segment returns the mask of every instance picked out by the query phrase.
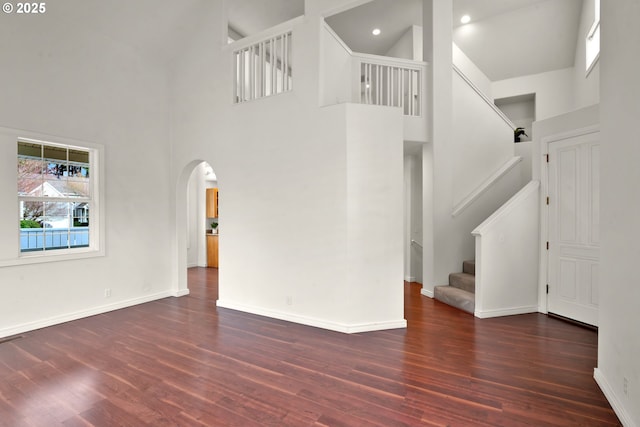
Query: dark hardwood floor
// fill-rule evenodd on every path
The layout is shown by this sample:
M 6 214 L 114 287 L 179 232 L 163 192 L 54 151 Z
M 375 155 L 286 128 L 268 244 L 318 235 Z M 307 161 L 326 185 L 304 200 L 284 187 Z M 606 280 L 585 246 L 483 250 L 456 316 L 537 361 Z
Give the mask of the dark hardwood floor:
M 189 270 L 190 296 L 165 299 L 32 332 L 0 344 L 0 426 L 12 426 L 290 426 L 608 426 L 621 425 L 592 378 L 597 354 L 597 333 L 538 314 L 481 320 L 420 295 L 418 285 L 405 284 L 407 329 L 347 335 L 217 308 L 217 270 L 200 268 Z

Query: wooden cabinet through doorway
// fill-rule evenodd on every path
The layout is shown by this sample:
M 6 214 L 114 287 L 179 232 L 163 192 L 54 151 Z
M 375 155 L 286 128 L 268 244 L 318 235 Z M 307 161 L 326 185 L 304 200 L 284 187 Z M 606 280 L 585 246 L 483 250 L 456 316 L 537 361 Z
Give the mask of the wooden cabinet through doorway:
M 207 234 L 207 267 L 218 268 L 218 234 Z
M 206 190 L 206 218 L 218 218 L 218 188 L 210 188 Z

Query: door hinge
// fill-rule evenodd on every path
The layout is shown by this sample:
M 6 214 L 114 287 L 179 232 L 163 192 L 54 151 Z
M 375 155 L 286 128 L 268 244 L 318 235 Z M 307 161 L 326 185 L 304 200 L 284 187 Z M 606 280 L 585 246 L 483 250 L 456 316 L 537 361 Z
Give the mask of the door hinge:
M 549 163 L 549 154 L 546 154 L 546 162 Z
M 550 203 L 550 199 L 547 195 L 546 200 L 546 204 L 549 205 Z
M 549 294 L 549 286 L 547 283 L 546 288 L 546 293 Z
M 546 249 L 549 250 L 549 243 L 547 240 L 546 245 Z

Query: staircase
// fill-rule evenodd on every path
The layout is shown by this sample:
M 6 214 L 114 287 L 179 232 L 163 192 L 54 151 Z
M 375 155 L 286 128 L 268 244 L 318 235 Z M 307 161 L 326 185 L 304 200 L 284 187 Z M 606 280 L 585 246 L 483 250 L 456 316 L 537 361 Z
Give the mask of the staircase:
M 463 261 L 463 273 L 451 273 L 449 276 L 449 286 L 436 286 L 434 289 L 434 295 L 435 299 L 462 310 L 473 314 L 475 309 L 475 260 Z

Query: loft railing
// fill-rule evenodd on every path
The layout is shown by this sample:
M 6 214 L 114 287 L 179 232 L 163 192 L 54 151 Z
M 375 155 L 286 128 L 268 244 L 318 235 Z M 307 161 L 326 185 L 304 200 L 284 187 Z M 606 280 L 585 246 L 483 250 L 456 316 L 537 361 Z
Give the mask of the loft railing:
M 292 90 L 292 70 L 291 65 L 292 43 L 292 31 L 288 31 L 266 38 L 250 45 L 234 51 L 234 103 L 241 103 L 286 92 Z
M 423 115 L 424 105 L 424 93 L 426 64 L 420 62 L 354 53 L 353 57 L 355 67 L 360 77 L 358 84 L 359 99 L 357 101 L 364 104 L 389 106 L 402 108 L 404 115 L 418 117 Z

